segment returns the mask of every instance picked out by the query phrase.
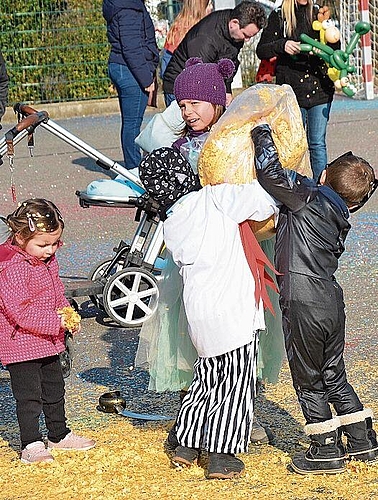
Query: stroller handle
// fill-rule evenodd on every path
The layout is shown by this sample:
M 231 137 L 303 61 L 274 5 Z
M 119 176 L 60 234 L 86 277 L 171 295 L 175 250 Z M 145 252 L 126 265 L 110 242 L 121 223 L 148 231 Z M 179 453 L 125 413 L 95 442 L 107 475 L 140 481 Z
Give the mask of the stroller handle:
M 28 105 L 21 103 L 16 103 L 13 107 L 15 113 L 19 113 L 23 115 L 24 116 L 32 115 L 33 114 L 38 113 L 38 111 Z
M 48 113 L 45 111 L 37 111 L 30 107 L 19 103 L 14 106 L 14 111 L 24 116 L 13 128 L 6 133 L 6 140 L 12 140 L 18 134 L 24 130 L 26 130 L 31 134 L 39 124 L 44 122 L 45 123 L 48 121 L 49 117 Z

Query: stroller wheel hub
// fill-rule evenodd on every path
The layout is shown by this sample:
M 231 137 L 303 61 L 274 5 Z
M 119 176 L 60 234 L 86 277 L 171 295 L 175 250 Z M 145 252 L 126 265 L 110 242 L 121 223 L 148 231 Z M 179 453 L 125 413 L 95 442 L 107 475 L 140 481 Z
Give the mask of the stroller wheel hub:
M 131 292 L 128 296 L 129 302 L 135 304 L 137 303 L 139 299 L 139 295 L 137 293 L 133 292 Z

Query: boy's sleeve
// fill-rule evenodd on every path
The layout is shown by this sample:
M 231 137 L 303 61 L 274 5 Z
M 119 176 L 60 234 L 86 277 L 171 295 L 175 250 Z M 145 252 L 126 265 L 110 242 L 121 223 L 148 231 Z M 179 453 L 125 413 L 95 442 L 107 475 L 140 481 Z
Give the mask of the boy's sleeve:
M 255 163 L 256 175 L 259 182 L 264 189 L 277 200 L 294 212 L 301 209 L 315 197 L 318 191 L 318 187 L 314 181 L 291 170 L 283 169 L 279 159 L 277 151 L 273 141 L 269 125 L 265 124 L 256 127 L 252 130 L 251 134 L 255 149 Z

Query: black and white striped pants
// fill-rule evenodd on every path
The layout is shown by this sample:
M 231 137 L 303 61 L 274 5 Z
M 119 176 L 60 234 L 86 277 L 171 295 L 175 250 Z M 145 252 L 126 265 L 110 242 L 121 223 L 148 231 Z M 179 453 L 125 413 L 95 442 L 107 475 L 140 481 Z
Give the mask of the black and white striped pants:
M 178 441 L 182 446 L 205 449 L 210 452 L 223 453 L 245 453 L 248 448 L 253 420 L 256 379 L 256 363 L 258 343 L 258 332 L 256 332 L 254 341 L 235 350 L 216 357 L 204 358 L 197 358 L 194 364 L 194 375 L 193 380 L 183 401 L 177 418 L 176 427 Z

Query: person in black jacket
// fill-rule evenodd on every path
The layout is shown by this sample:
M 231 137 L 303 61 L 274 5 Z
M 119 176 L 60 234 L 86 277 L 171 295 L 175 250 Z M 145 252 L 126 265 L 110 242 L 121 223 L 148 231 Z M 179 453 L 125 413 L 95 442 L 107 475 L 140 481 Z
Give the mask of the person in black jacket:
M 121 138 L 125 167 L 137 175 L 137 168 L 141 159 L 140 148 L 135 144 L 135 139 L 139 134 L 145 110 L 147 106 L 149 93 L 154 90 L 154 76 L 159 60 L 159 54 L 156 42 L 154 27 L 150 16 L 142 0 L 103 0 L 103 15 L 107 23 L 107 33 L 111 48 L 108 63 L 109 76 L 118 93 L 122 120 L 121 131 Z
M 320 32 L 313 29 L 312 22 L 317 19 L 318 6 L 313 4 L 313 0 L 284 0 L 281 7 L 273 11 L 268 18 L 268 25 L 263 31 L 256 49 L 257 56 L 261 59 L 270 59 L 276 56 L 276 84 L 289 84 L 293 89 L 302 113 L 303 122 L 307 132 L 311 164 L 314 179 L 318 180 L 320 174 L 327 164 L 326 131 L 335 89 L 333 83 L 327 74 L 327 66 L 318 56 L 300 52 L 300 34 L 304 33 L 314 39 L 319 40 Z M 340 48 L 340 42 L 333 44 L 328 44 L 331 48 L 336 49 Z
M 0 122 L 5 112 L 6 108 L 8 99 L 8 88 L 9 80 L 7 72 L 4 57 L 0 51 Z M 1 129 L 1 123 L 0 126 Z
M 282 204 L 277 227 L 275 251 L 275 266 L 281 275 L 277 277 L 279 287 L 285 345 L 294 387 L 306 422 L 305 432 L 311 439 L 310 449 L 293 457 L 291 466 L 297 473 L 336 473 L 345 471 L 346 455 L 341 439 L 342 432 L 347 437 L 346 452 L 351 459 L 369 462 L 378 458 L 378 446 L 375 432 L 372 428 L 372 411 L 364 408 L 356 393 L 347 380 L 343 356 L 345 340 L 345 316 L 342 290 L 334 277 L 350 226 L 348 219 L 350 214 L 362 206 L 374 192 L 378 184 L 374 171 L 367 161 L 348 152 L 336 159 L 323 170 L 318 183 L 293 171 L 282 169 L 268 124 L 262 124 L 252 129 L 252 138 L 255 149 L 255 165 L 257 178 L 264 189 Z M 331 404 L 337 415 L 332 415 Z
M 167 107 L 174 99 L 174 80 L 184 70 L 186 61 L 192 57 L 200 57 L 204 63 L 215 63 L 224 58 L 231 59 L 235 66 L 235 72 L 230 78 L 225 80 L 227 95 L 227 106 L 232 100 L 231 83 L 239 65 L 238 55 L 244 44 L 257 34 L 266 24 L 266 16 L 264 8 L 256 2 L 243 1 L 233 9 L 220 10 L 209 14 L 190 29 L 175 51 L 165 71 L 163 81 L 163 89 Z

